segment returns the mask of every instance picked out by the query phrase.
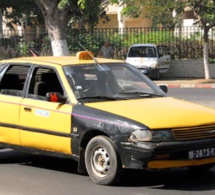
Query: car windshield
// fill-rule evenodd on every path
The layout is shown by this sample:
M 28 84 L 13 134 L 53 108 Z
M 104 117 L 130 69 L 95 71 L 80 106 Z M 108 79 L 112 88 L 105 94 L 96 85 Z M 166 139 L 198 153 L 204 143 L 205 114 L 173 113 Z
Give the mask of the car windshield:
M 154 47 L 144 46 L 134 46 L 136 47 L 131 47 L 128 54 L 128 57 L 157 57 L 157 55 L 156 51 Z
M 135 68 L 128 64 L 124 63 L 107 63 L 105 64 L 96 64 L 68 66 L 64 66 L 64 71 L 67 79 L 76 97 L 79 101 L 88 102 L 105 101 L 120 100 L 140 98 L 148 98 L 165 96 L 166 94 L 155 84 L 147 77 L 140 72 Z

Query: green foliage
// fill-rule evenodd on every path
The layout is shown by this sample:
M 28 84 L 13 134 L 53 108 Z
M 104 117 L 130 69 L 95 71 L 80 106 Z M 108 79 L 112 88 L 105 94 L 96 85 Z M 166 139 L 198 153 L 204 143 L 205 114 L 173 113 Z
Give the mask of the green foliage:
M 20 49 L 20 55 L 23 56 L 29 56 L 29 45 L 27 44 L 25 44 L 21 46 Z
M 58 4 L 58 8 L 61 9 L 62 9 L 67 6 L 69 6 L 70 2 L 70 0 L 61 0 Z
M 13 48 L 17 47 L 18 44 L 19 46 L 20 38 L 19 36 L 12 36 L 9 38 L 4 38 L 0 39 L 0 46 L 9 47 L 7 46 L 11 47 L 15 47 Z
M 204 29 L 207 28 L 207 30 L 215 26 L 215 0 L 185 0 L 181 1 L 181 0 L 176 1 L 170 0 L 135 0 L 135 4 L 133 0 L 121 0 L 118 4 L 125 5 L 124 8 L 123 14 L 133 17 L 141 16 L 147 18 L 151 18 L 154 25 L 162 24 L 163 27 L 169 27 L 173 28 L 176 24 L 180 24 L 183 17 L 184 11 L 185 13 L 185 8 L 190 10 L 194 12 L 196 18 L 196 23 L 200 24 Z M 176 15 L 175 17 L 172 17 L 173 11 L 175 11 Z M 112 0 L 112 2 L 117 3 L 117 0 Z
M 215 1 L 209 0 L 186 0 L 185 3 L 191 10 L 193 10 L 197 18 L 196 17 L 196 21 L 200 23 L 205 29 L 205 27 L 212 28 L 214 25 L 215 27 L 215 13 L 214 15 L 215 9 Z
M 135 4 L 131 6 L 128 6 L 124 7 L 124 8 L 122 12 L 123 15 L 127 15 L 133 17 L 133 18 L 137 18 L 140 17 L 141 13 L 141 11 L 139 5 Z
M 17 48 L 16 48 L 9 46 L 1 46 L 0 44 L 0 59 L 7 59 L 17 57 L 21 56 L 20 55 L 20 50 Z
M 123 35 L 127 37 L 124 43 L 124 45 L 127 45 L 135 43 L 152 43 L 156 44 L 172 42 L 172 41 L 174 38 L 173 32 L 168 30 L 159 30 L 148 28 L 144 28 L 144 31 L 142 32 L 138 32 L 138 29 L 137 31 L 132 33 L 128 33 L 127 35 Z
M 53 55 L 52 51 L 51 44 L 50 40 L 48 36 L 44 36 L 42 44 L 40 50 L 38 51 L 41 57 L 42 56 L 52 56 Z
M 81 0 L 59 0 L 58 7 L 60 9 L 68 9 L 68 14 L 70 15 L 70 19 L 69 26 L 75 27 L 74 26 L 75 24 L 79 26 L 80 29 L 88 28 L 93 29 L 96 24 L 98 23 L 99 19 L 99 18 L 103 18 L 107 21 L 108 21 L 108 17 L 106 17 L 106 13 L 105 10 L 108 5 L 109 1 L 107 0 Z
M 15 23 L 15 25 L 18 25 L 16 24 L 21 25 L 24 20 L 23 19 L 25 15 L 25 18 L 28 18 L 27 22 L 29 23 L 24 25 L 33 25 L 32 23 L 33 21 L 34 25 L 38 25 L 38 22 L 39 20 L 40 24 L 44 24 L 44 20 L 40 10 L 36 5 L 34 1 L 35 0 L 11 0 L 9 1 L 0 1 L 0 8 L 3 10 L 4 16 L 7 20 L 7 26 L 11 28 L 13 28 Z M 8 9 L 8 8 L 12 8 L 13 9 Z M 33 15 L 33 19 L 32 17 Z
M 202 42 L 202 36 L 200 32 L 192 33 L 186 36 L 181 36 L 171 29 L 165 28 L 160 29 L 156 28 L 137 28 L 133 29 L 105 29 L 107 30 L 99 29 L 95 29 L 94 31 L 90 31 L 74 29 L 69 33 L 68 40 L 69 50 L 72 55 L 79 51 L 84 50 L 78 43 L 79 42 L 88 50 L 93 51 L 96 57 L 105 40 L 109 40 L 111 45 L 114 50 L 114 58 L 123 59 L 127 53 L 128 49 L 132 44 L 137 43 L 153 43 L 159 45 L 165 45 L 169 47 L 172 59 L 189 58 L 202 58 L 203 51 Z M 213 41 L 211 41 L 209 48 L 210 57 L 213 57 Z M 189 32 L 189 27 L 185 31 Z
M 163 25 L 161 26 L 166 27 L 174 28 L 175 24 L 179 21 L 181 20 L 183 11 L 183 3 L 180 2 L 182 1 L 164 0 L 149 0 L 151 1 L 145 0 L 120 0 L 122 1 L 118 1 L 119 5 L 123 5 L 123 9 L 122 14 L 131 17 L 135 18 L 139 17 L 152 19 L 153 21 L 153 26 L 156 27 L 159 25 Z M 177 11 L 177 15 L 176 17 L 172 17 L 173 11 Z M 117 3 L 115 0 L 112 0 L 113 3 Z
M 76 55 L 74 54 L 79 51 L 84 50 L 84 48 L 93 52 L 96 54 L 98 53 L 100 45 L 101 39 L 100 40 L 100 35 L 96 33 L 84 30 L 73 29 L 70 33 L 68 33 L 67 39 L 70 52 L 72 55 Z M 79 44 L 80 42 L 84 47 L 83 49 Z

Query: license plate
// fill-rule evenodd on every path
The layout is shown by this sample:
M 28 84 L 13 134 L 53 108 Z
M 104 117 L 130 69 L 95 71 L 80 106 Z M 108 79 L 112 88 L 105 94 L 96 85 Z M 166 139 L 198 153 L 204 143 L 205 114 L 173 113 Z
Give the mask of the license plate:
M 141 69 L 139 70 L 143 73 L 147 73 L 147 70 Z
M 206 149 L 202 149 L 189 151 L 188 154 L 189 159 L 197 159 L 211 157 L 215 156 L 215 148 L 208 148 Z

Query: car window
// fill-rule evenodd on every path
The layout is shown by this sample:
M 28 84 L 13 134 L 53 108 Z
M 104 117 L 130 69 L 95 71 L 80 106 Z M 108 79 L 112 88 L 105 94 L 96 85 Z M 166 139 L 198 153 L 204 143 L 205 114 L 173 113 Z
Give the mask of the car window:
M 152 82 L 144 75 L 135 68 L 128 64 L 120 63 L 115 63 L 111 64 L 96 64 L 73 66 L 69 66 L 63 67 L 68 81 L 77 99 L 87 101 L 90 99 L 90 101 L 101 101 L 101 98 L 105 99 L 111 98 L 115 100 L 120 99 L 127 98 L 125 99 L 139 98 L 150 95 L 159 96 L 164 96 L 165 94 Z
M 167 47 L 165 46 L 158 46 L 158 51 L 160 56 L 164 55 L 168 55 L 169 52 Z
M 38 67 L 34 69 L 31 79 L 27 97 L 30 98 L 42 100 L 46 100 L 46 93 L 51 92 L 58 92 L 64 95 L 63 93 L 63 89 L 60 82 L 55 70 L 48 68 L 46 68 Z
M 136 47 L 131 47 L 128 54 L 128 57 L 157 57 L 156 51 L 154 47 L 142 46 L 136 46 L 138 47 L 134 46 Z
M 117 69 L 117 67 L 113 67 L 113 73 L 117 81 L 121 87 L 127 91 L 131 90 L 135 91 L 144 90 L 146 92 L 153 92 L 153 91 L 149 85 L 147 83 L 143 82 L 142 83 L 142 79 L 132 72 L 127 67 L 123 68 Z
M 26 80 L 27 75 L 30 68 L 30 66 L 22 65 L 24 66 L 18 65 L 13 65 L 9 66 L 4 74 L 1 79 L 0 86 L 0 92 L 1 94 L 17 96 L 23 96 L 24 92 L 23 93 L 24 88 L 24 84 Z

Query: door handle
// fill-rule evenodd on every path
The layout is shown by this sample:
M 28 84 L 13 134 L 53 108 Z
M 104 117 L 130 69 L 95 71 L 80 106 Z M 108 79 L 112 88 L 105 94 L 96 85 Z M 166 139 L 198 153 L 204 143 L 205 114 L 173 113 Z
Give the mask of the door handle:
M 31 111 L 33 109 L 26 107 L 24 107 L 24 110 L 27 111 Z

